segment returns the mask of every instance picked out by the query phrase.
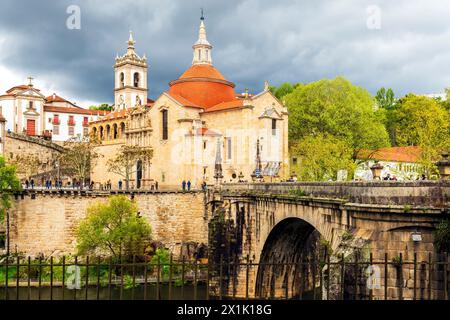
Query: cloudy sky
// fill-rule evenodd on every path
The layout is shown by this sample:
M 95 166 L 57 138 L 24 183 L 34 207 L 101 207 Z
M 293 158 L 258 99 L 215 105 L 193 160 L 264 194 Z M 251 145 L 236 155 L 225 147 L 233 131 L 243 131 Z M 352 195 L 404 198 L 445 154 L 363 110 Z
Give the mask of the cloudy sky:
M 382 86 L 392 87 L 398 96 L 409 92 L 422 93 L 438 93 L 450 85 L 450 0 L 340 0 L 318 1 L 296 0 L 216 0 L 112 0 L 108 1 L 92 0 L 2 0 L 0 11 L 0 93 L 17 84 L 25 83 L 28 75 L 34 76 L 36 85 L 47 94 L 55 92 L 86 107 L 91 103 L 113 102 L 113 67 L 115 55 L 125 53 L 129 29 L 134 31 L 138 55 L 146 54 L 149 60 L 149 96 L 155 98 L 168 87 L 168 82 L 179 77 L 192 61 L 192 45 L 197 39 L 200 9 L 205 9 L 208 40 L 214 45 L 213 57 L 215 66 L 230 80 L 236 83 L 238 93 L 248 87 L 252 93 L 262 90 L 264 80 L 268 79 L 272 85 L 278 85 L 285 81 L 296 82 L 309 82 L 324 78 L 332 78 L 341 75 L 374 93 Z M 70 5 L 78 5 L 81 10 L 81 29 L 70 30 L 65 26 L 69 15 L 66 11 Z

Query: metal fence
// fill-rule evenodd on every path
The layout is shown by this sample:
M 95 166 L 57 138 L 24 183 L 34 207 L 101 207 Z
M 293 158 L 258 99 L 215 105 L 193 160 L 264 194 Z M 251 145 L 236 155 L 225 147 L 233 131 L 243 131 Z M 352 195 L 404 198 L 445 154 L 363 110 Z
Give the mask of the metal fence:
M 371 257 L 365 261 L 327 258 L 323 261 L 304 261 L 297 263 L 253 263 L 249 258 L 239 261 L 225 261 L 222 256 L 218 262 L 206 261 L 176 261 L 171 257 L 163 261 L 159 258 L 149 262 L 134 257 L 126 261 L 114 261 L 113 259 L 69 257 L 41 259 L 13 257 L 0 259 L 0 299 L 9 300 L 198 300 L 221 299 L 294 299 L 331 300 L 405 300 L 448 300 L 448 254 L 440 255 L 434 260 L 430 254 L 425 261 L 418 261 L 416 253 L 412 261 L 403 261 L 401 254 L 390 260 L 386 253 L 384 259 L 375 261 Z

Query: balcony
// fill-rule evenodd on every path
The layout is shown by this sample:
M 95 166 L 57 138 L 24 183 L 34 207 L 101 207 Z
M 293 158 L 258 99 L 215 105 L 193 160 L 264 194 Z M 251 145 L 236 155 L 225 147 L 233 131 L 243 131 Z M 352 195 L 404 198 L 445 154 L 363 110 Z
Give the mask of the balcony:
M 83 121 L 83 125 L 82 123 L 83 127 L 88 127 L 89 125 L 89 121 Z
M 68 122 L 68 126 L 75 126 L 76 122 L 75 124 L 75 120 L 71 119 L 69 119 Z
M 60 125 L 61 122 L 59 118 L 53 118 L 52 122 L 50 122 L 54 125 Z

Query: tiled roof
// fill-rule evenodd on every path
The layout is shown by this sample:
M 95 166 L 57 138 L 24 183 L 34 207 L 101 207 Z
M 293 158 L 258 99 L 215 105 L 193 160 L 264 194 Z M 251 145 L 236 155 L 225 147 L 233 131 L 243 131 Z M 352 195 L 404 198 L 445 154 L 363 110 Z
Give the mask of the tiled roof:
M 107 114 L 103 117 L 95 122 L 101 122 L 108 121 L 114 119 L 126 118 L 126 117 L 128 114 L 133 108 L 129 108 L 127 109 L 123 109 L 119 111 L 114 111 Z
M 188 136 L 198 135 L 203 136 L 221 136 L 221 133 L 217 132 L 213 130 L 211 130 L 207 128 L 203 127 L 204 128 L 199 128 L 195 130 L 195 132 L 191 131 L 185 135 Z
M 203 109 L 204 108 L 200 106 L 195 104 L 183 97 L 177 94 L 173 93 L 166 92 L 169 96 L 177 101 L 182 105 L 186 107 L 190 107 L 199 108 Z
M 96 115 L 98 115 L 102 116 L 108 113 L 106 112 L 108 111 L 90 110 L 78 107 L 61 107 L 48 105 L 44 105 L 44 111 L 51 112 L 65 113 L 74 114 Z
M 244 106 L 244 104 L 243 100 L 232 100 L 234 101 L 223 102 L 218 104 L 214 106 L 209 108 L 205 111 L 206 113 L 210 112 L 214 112 L 228 110 L 233 109 L 240 108 Z
M 171 82 L 169 92 L 172 95 L 177 95 L 189 101 L 192 105 L 200 107 L 206 110 L 220 103 L 235 100 L 236 96 L 233 83 L 226 80 L 222 74 L 216 69 L 213 66 L 205 64 L 206 65 L 193 65 L 178 79 Z
M 421 148 L 417 146 L 409 146 L 405 147 L 391 147 L 383 148 L 376 150 L 361 150 L 358 154 L 358 159 L 370 159 L 382 161 L 408 162 L 413 163 L 418 162 L 420 158 L 421 154 Z
M 73 104 L 71 102 L 55 94 L 52 95 L 47 97 L 46 96 L 45 100 L 47 103 L 58 102 L 65 102 Z
M 5 92 L 7 93 L 8 94 L 9 94 L 17 90 L 26 90 L 30 88 L 28 85 L 21 85 L 13 87 Z M 39 89 L 33 88 L 37 91 L 41 91 Z
M 213 79 L 226 80 L 224 76 L 215 68 L 211 65 L 204 64 L 206 65 L 193 65 L 187 70 L 183 73 L 179 79 L 196 78 L 208 78 Z
M 149 107 L 153 106 L 155 101 L 151 99 L 150 100 L 148 97 L 146 106 Z

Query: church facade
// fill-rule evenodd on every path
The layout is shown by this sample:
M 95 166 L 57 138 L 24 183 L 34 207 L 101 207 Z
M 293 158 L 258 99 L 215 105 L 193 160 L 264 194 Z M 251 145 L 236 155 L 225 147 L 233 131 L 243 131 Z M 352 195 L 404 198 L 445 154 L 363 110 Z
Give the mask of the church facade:
M 153 157 L 149 160 L 137 161 L 130 183 L 133 188 L 151 189 L 157 185 L 161 188 L 181 187 L 182 181 L 190 181 L 193 187 L 199 187 L 203 183 L 211 184 L 219 179 L 225 182 L 250 181 L 255 178 L 272 181 L 289 177 L 288 136 L 288 117 L 287 108 L 270 92 L 268 83 L 265 82 L 263 91 L 257 94 L 251 94 L 247 91 L 242 94 L 235 93 L 235 84 L 224 77 L 213 65 L 212 52 L 214 47 L 207 41 L 205 24 L 202 17 L 197 41 L 193 46 L 193 56 L 192 65 L 177 79 L 169 83 L 169 88 L 154 101 L 147 98 L 147 58 L 138 56 L 135 50 L 135 44 L 131 33 L 126 54 L 116 58 L 115 71 L 115 102 L 114 111 L 108 115 L 90 123 L 90 132 L 102 142 L 97 151 L 102 155 L 92 169 L 92 181 L 103 185 L 109 180 L 115 189 L 124 178 L 109 171 L 106 163 L 117 155 L 122 145 L 132 145 L 153 150 Z

